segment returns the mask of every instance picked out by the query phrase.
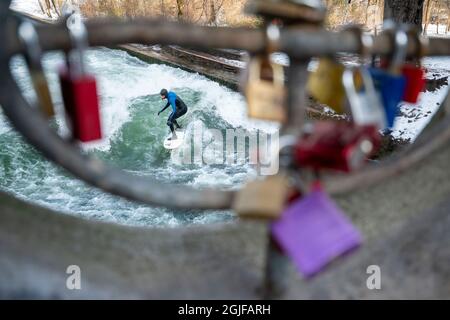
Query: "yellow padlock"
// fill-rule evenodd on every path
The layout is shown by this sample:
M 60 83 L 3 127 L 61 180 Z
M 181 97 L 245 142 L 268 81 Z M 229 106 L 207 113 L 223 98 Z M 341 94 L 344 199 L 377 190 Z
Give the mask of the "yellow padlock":
M 235 212 L 237 212 L 240 217 L 245 218 L 276 219 L 280 216 L 285 206 L 289 191 L 289 183 L 286 177 L 281 175 L 267 177 L 266 179 L 259 181 L 253 181 L 244 186 L 237 194 L 233 202 L 232 207 Z
M 342 78 L 345 68 L 343 65 L 329 58 L 320 58 L 318 64 L 317 70 L 314 71 L 309 77 L 307 85 L 307 89 L 313 98 L 320 103 L 325 104 L 340 114 L 344 113 L 346 107 L 345 90 L 342 82 Z
M 54 110 L 50 92 L 48 87 L 47 80 L 43 72 L 36 72 L 35 70 L 31 70 L 31 74 L 30 72 L 32 82 L 35 89 L 41 110 L 47 117 L 51 117 L 55 115 L 55 111 Z
M 43 70 L 41 62 L 42 53 L 39 44 L 38 36 L 36 30 L 31 22 L 25 21 L 19 27 L 19 37 L 25 46 L 26 50 L 25 58 L 30 71 L 31 80 L 37 96 L 39 106 L 41 110 L 47 117 L 51 117 L 55 115 L 53 104 L 46 77 Z
M 248 106 L 248 116 L 252 118 L 281 122 L 285 122 L 287 118 L 285 106 L 286 92 L 284 81 L 284 73 L 283 66 L 269 61 L 268 64 L 270 66 L 272 73 L 272 80 L 263 79 L 261 72 L 263 61 L 261 57 L 253 57 L 249 64 L 249 75 L 247 84 L 245 90 Z

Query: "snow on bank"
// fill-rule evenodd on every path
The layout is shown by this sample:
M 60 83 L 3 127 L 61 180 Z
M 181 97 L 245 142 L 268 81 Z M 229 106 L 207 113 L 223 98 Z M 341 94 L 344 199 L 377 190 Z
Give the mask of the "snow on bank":
M 39 5 L 39 1 L 37 0 L 13 0 L 10 6 L 10 9 L 32 15 L 43 19 L 49 19 L 49 17 L 45 14 L 44 14 Z
M 426 31 L 426 35 L 429 36 L 442 36 L 442 37 L 450 35 L 450 30 L 447 30 L 447 26 L 442 24 L 439 25 L 439 26 L 436 24 L 429 24 Z M 425 28 L 425 26 L 422 27 Z
M 396 120 L 393 130 L 392 135 L 396 138 L 411 139 L 412 143 L 431 119 L 433 115 L 438 109 L 448 93 L 448 84 L 432 92 L 428 91 L 422 93 L 418 103 L 416 104 L 402 104 L 400 107 L 401 115 Z M 431 79 L 435 78 L 450 77 L 450 57 L 430 57 L 424 59 L 423 64 L 427 71 L 427 78 Z

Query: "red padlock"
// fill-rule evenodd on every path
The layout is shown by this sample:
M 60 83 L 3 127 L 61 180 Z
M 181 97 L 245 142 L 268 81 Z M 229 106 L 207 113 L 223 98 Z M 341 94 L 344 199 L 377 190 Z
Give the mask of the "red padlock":
M 407 30 L 409 36 L 415 40 L 416 44 L 416 52 L 415 57 L 412 58 L 412 61 L 405 64 L 402 69 L 402 73 L 406 80 L 406 87 L 403 99 L 403 101 L 410 103 L 417 103 L 420 93 L 424 90 L 426 82 L 425 77 L 425 71 L 421 64 L 421 59 L 425 56 L 428 46 L 428 38 L 421 36 L 419 31 L 414 27 L 409 26 Z
M 79 14 L 74 14 L 67 20 L 67 24 L 71 38 L 76 47 L 68 55 L 68 67 L 64 66 L 60 71 L 59 75 L 64 105 L 68 117 L 72 132 L 73 138 L 82 142 L 88 142 L 98 140 L 102 138 L 99 104 L 96 81 L 95 77 L 85 72 L 83 54 L 86 47 L 87 49 L 87 32 Z
M 376 126 L 372 125 L 357 125 L 353 123 L 346 122 L 320 121 L 315 124 L 311 133 L 305 134 L 300 140 L 295 147 L 295 160 L 300 167 L 307 167 L 314 170 L 320 170 L 327 169 L 348 172 L 359 168 L 366 162 L 367 158 L 374 154 L 380 146 L 381 142 L 381 137 Z
M 417 103 L 419 97 L 421 93 L 425 87 L 426 82 L 425 77 L 425 72 L 423 68 L 419 65 L 411 64 L 413 63 L 409 63 L 404 65 L 402 69 L 402 73 L 406 80 L 406 86 L 403 98 L 403 101 L 410 103 Z

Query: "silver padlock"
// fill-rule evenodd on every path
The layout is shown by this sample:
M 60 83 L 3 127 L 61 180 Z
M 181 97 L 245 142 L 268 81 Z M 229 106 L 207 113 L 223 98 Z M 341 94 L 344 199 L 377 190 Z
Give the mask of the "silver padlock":
M 368 70 L 364 67 L 356 67 L 354 68 L 349 68 L 344 71 L 343 78 L 343 83 L 347 96 L 354 122 L 359 125 L 375 125 L 381 129 L 386 127 L 386 115 L 379 96 L 376 90 L 371 76 Z M 359 77 L 360 81 L 360 85 L 356 83 L 355 77 Z

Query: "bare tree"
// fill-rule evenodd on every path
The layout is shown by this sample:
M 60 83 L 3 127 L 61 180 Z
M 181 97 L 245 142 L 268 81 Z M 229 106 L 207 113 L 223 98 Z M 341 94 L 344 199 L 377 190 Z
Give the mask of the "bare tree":
M 417 26 L 421 31 L 422 27 L 424 0 L 384 0 L 384 19 L 391 19 L 397 22 L 404 23 L 412 24 Z
M 212 25 L 217 25 L 217 21 L 218 17 L 217 16 L 224 3 L 224 0 L 205 0 L 204 2 L 204 6 L 208 6 L 208 11 L 207 24 Z
M 423 33 L 426 34 L 427 34 L 428 30 L 428 28 L 430 20 L 432 14 L 433 4 L 434 6 L 434 1 L 432 0 L 427 0 L 426 3 L 425 17 L 425 21 Z
M 450 28 L 450 0 L 447 0 L 446 5 L 447 3 L 447 20 L 446 29 L 445 33 L 447 34 L 449 32 Z
M 176 0 L 177 10 L 177 19 L 181 21 L 184 20 L 183 12 L 184 8 L 184 0 Z

